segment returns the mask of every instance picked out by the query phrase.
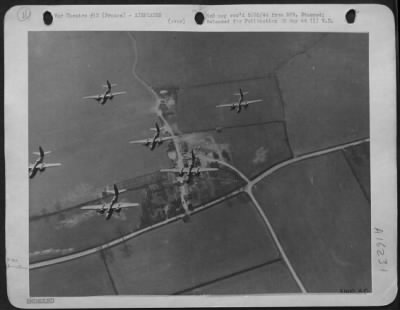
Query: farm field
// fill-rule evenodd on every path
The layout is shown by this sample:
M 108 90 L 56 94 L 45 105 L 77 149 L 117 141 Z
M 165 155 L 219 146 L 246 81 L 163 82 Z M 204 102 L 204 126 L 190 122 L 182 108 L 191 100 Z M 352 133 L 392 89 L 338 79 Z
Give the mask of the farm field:
M 30 281 L 31 296 L 172 295 L 203 295 L 306 293 L 335 293 L 345 290 L 371 291 L 371 252 L 368 35 L 363 33 L 250 33 L 146 32 L 31 32 L 29 37 L 29 152 L 37 152 L 39 145 L 53 152 L 44 158 L 46 163 L 63 163 L 59 167 L 45 170 L 29 180 Z M 119 210 L 116 204 L 111 206 L 115 212 L 109 220 L 93 211 L 81 210 L 81 206 L 108 203 L 114 198 L 121 202 L 138 202 L 141 206 Z M 96 101 L 87 101 L 82 97 L 104 92 L 107 79 L 114 85 L 112 91 L 127 91 L 101 105 Z M 238 103 L 240 88 L 246 93 L 241 100 L 261 100 L 238 112 L 230 107 L 216 108 L 220 104 Z M 104 193 L 117 183 L 120 194 Z M 154 148 L 142 141 L 128 142 L 151 138 Z M 33 163 L 38 157 L 30 153 L 29 162 Z
M 284 120 L 283 109 L 276 83 L 272 75 L 267 77 L 263 78 L 203 85 L 205 86 L 190 87 L 179 89 L 177 99 L 177 112 L 179 129 L 184 133 L 199 132 L 213 130 L 217 128 L 240 128 L 252 125 L 262 125 L 268 122 Z M 234 94 L 239 93 L 239 88 L 248 93 L 245 96 L 246 100 L 262 99 L 262 102 L 253 103 L 246 109 L 239 113 L 230 110 L 230 108 L 216 108 L 217 105 L 238 102 L 239 96 Z
M 368 56 L 368 34 L 362 34 L 355 36 L 351 33 L 338 35 L 327 34 L 310 50 L 295 57 L 276 72 L 284 104 L 289 138 L 294 154 L 298 155 L 322 149 L 331 146 L 349 142 L 369 136 L 369 91 L 364 91 L 369 89 Z
M 212 208 L 200 212 L 193 215 L 190 223 L 176 222 L 133 239 L 105 251 L 105 255 L 112 276 L 115 282 L 119 294 L 171 294 L 210 280 L 226 275 L 239 270 L 276 259 L 278 254 L 263 224 L 257 215 L 254 207 L 246 196 L 240 195 Z
M 155 105 L 154 95 L 139 81 L 132 71 L 137 56 L 132 46 L 132 41 L 127 32 L 88 32 L 84 31 L 70 32 L 59 31 L 55 32 L 41 32 L 34 31 L 29 33 L 29 152 L 36 152 L 41 145 L 45 151 L 53 151 L 44 160 L 63 164 L 55 170 L 47 170 L 30 181 L 30 216 L 39 215 L 45 211 L 56 211 L 56 206 L 60 204 L 63 209 L 94 198 L 93 194 L 105 185 L 156 171 L 170 162 L 163 146 L 158 153 L 150 153 L 146 147 L 134 147 L 127 141 L 150 134 L 149 130 L 157 119 L 151 110 Z M 114 91 L 126 91 L 126 94 L 116 97 L 108 104 L 101 106 L 96 101 L 82 99 L 82 97 L 99 93 L 104 91 L 103 85 L 107 79 L 116 84 Z M 29 159 L 32 163 L 38 157 L 30 154 Z M 110 61 L 110 47 L 112 47 L 112 61 Z
M 345 149 L 344 152 L 345 158 L 347 159 L 352 170 L 359 182 L 367 198 L 370 200 L 370 152 L 369 147 L 370 149 L 370 143 L 366 143 L 353 147 Z
M 106 222 L 103 215 L 100 215 L 93 211 L 88 210 L 72 209 L 58 213 L 52 216 L 47 216 L 31 222 L 30 229 L 31 240 L 30 245 L 30 259 L 32 263 L 37 261 L 71 253 L 100 245 L 133 231 L 139 226 L 141 213 L 141 207 L 125 210 Z M 144 191 L 130 191 L 125 193 L 121 194 L 121 201 L 134 201 L 142 202 L 144 198 Z M 110 201 L 110 197 L 105 201 Z
M 30 296 L 80 296 L 103 295 L 114 295 L 115 291 L 109 277 L 101 254 L 97 253 L 64 263 L 37 269 L 30 271 Z
M 250 33 L 246 32 L 218 33 L 199 32 L 195 34 L 188 32 L 138 32 L 134 34 L 138 46 L 138 57 L 137 71 L 139 76 L 154 88 L 167 87 L 185 88 L 189 86 L 218 83 L 222 81 L 230 81 L 251 79 L 262 76 L 274 71 L 276 67 L 290 59 L 297 54 L 305 51 L 321 38 L 322 34 L 318 33 Z
M 189 291 L 185 291 L 184 294 L 189 295 L 205 295 L 209 294 L 226 295 L 249 294 L 269 294 L 285 292 L 290 293 L 298 293 L 300 292 L 295 282 L 291 276 L 286 266 L 281 261 L 277 261 L 248 271 L 226 278 L 220 280 Z
M 227 158 L 223 158 L 249 177 L 252 178 L 274 165 L 292 157 L 290 147 L 287 142 L 285 128 L 285 124 L 280 122 L 242 128 L 235 128 L 224 130 L 220 133 L 212 133 L 216 143 L 226 149 Z
M 371 290 L 370 259 L 370 212 L 369 203 L 361 190 L 341 151 L 330 154 L 303 161 L 282 169 L 256 185 L 254 193 L 277 234 L 289 259 L 308 292 L 338 292 L 342 289 L 348 289 L 355 288 Z

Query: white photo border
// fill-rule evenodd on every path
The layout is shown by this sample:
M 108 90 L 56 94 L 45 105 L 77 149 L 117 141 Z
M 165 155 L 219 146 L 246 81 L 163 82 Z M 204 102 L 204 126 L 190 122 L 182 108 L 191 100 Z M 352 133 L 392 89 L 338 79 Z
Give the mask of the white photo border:
M 6 209 L 6 253 L 8 298 L 14 306 L 24 308 L 63 308 L 154 307 L 209 307 L 222 306 L 226 307 L 263 306 L 339 306 L 384 305 L 392 302 L 397 293 L 397 179 L 396 156 L 396 63 L 394 14 L 386 6 L 374 4 L 292 5 L 239 5 L 219 6 L 168 5 L 62 6 L 16 6 L 9 9 L 4 18 L 5 89 L 4 93 L 5 119 Z M 107 296 L 85 297 L 57 297 L 49 299 L 50 303 L 29 303 L 29 183 L 25 166 L 28 161 L 28 31 L 122 31 L 172 31 L 211 32 L 237 31 L 256 32 L 338 32 L 369 33 L 370 128 L 371 172 L 371 238 L 372 292 L 364 294 L 323 293 L 250 295 L 246 296 Z M 333 23 L 313 25 L 307 24 L 253 24 L 244 26 L 232 24 L 210 24 L 196 25 L 193 15 L 199 11 L 205 14 L 272 10 L 276 12 L 322 12 L 333 19 Z M 162 12 L 162 18 L 112 19 L 95 21 L 88 19 L 55 19 L 51 26 L 44 25 L 42 15 L 47 10 L 55 15 L 59 13 L 126 12 Z M 380 271 L 375 233 L 382 230 L 385 242 L 386 272 Z M 354 24 L 348 24 L 344 16 L 349 9 L 355 9 L 357 16 Z M 168 19 L 185 20 L 185 24 L 169 24 Z

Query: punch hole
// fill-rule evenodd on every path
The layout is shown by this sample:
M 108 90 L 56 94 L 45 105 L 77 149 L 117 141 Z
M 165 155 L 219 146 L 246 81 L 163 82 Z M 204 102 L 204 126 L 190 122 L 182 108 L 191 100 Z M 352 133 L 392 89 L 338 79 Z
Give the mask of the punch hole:
M 47 11 L 46 10 L 43 14 L 43 21 L 45 25 L 51 25 L 53 21 L 53 16 L 51 12 Z
M 355 22 L 356 15 L 356 11 L 354 9 L 350 9 L 346 14 L 345 16 L 346 18 L 347 23 L 352 24 Z
M 200 12 L 198 12 L 196 13 L 194 18 L 196 22 L 198 25 L 202 25 L 204 21 L 205 17 L 204 19 L 204 14 Z

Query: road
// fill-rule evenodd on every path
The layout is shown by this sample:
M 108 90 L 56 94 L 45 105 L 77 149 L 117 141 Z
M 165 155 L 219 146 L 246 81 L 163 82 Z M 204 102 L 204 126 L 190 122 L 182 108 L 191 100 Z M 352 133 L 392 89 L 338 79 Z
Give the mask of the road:
M 268 229 L 281 256 L 302 293 L 306 293 L 307 292 L 305 288 L 290 262 L 270 222 L 253 194 L 253 187 L 264 178 L 285 167 L 298 162 L 344 149 L 348 147 L 355 146 L 369 141 L 369 138 L 362 139 L 321 150 L 306 154 L 291 158 L 272 167 L 259 175 L 252 180 L 248 179 L 247 176 L 234 166 L 222 160 L 214 159 L 201 155 L 198 156 L 209 162 L 216 162 L 227 167 L 236 172 L 247 184 L 244 189 L 244 192 L 248 194 Z
M 181 219 L 186 215 L 181 213 L 180 215 L 170 218 L 164 221 L 151 226 L 145 228 L 141 230 L 130 233 L 121 237 L 99 246 L 94 247 L 83 251 L 60 257 L 39 262 L 30 264 L 29 269 L 35 269 L 45 267 L 56 264 L 65 262 L 89 255 L 103 250 L 114 246 L 147 232 L 163 226 Z M 196 213 L 211 207 L 235 196 L 243 192 L 243 188 L 240 188 L 226 195 L 225 195 L 198 207 L 191 213 Z
M 296 157 L 280 163 L 267 170 L 252 180 L 250 180 L 241 172 L 235 167 L 224 161 L 207 158 L 207 160 L 212 160 L 228 167 L 234 171 L 246 181 L 246 185 L 228 194 L 218 198 L 199 207 L 192 211 L 192 213 L 196 213 L 229 199 L 243 192 L 248 194 L 253 202 L 265 223 L 282 257 L 289 269 L 292 275 L 302 292 L 306 292 L 302 284 L 291 265 L 269 221 L 252 192 L 253 187 L 264 178 L 272 174 L 278 170 L 300 161 L 330 153 L 363 143 L 368 142 L 369 138 L 363 139 L 340 145 Z M 99 246 L 95 247 L 76 253 L 57 258 L 35 263 L 29 266 L 30 269 L 35 269 L 44 267 L 68 261 L 92 254 L 111 247 L 130 239 L 183 218 L 186 214 L 182 214 L 177 216 L 135 232 L 126 235 Z
M 368 138 L 361 139 L 346 143 L 316 151 L 298 156 L 283 162 L 274 166 L 258 176 L 252 180 L 249 184 L 250 188 L 251 188 L 256 184 L 262 180 L 263 178 L 272 174 L 278 170 L 284 167 L 297 162 L 329 153 L 341 150 L 349 147 L 358 145 L 364 143 L 368 142 L 371 140 Z
M 185 208 L 186 214 L 195 213 L 231 198 L 243 192 L 249 196 L 265 224 L 269 232 L 280 255 L 298 286 L 302 293 L 307 293 L 305 288 L 290 262 L 270 222 L 253 194 L 253 189 L 256 184 L 266 177 L 283 168 L 298 162 L 337 151 L 369 141 L 369 137 L 359 140 L 316 151 L 298 156 L 277 164 L 270 168 L 251 180 L 247 176 L 234 166 L 222 160 L 212 159 L 202 155 L 198 156 L 207 161 L 214 161 L 231 169 L 245 181 L 246 185 L 226 195 L 200 206 L 191 212 Z M 135 232 L 126 235 L 99 246 L 76 253 L 36 263 L 30 265 L 29 269 L 36 269 L 72 260 L 98 252 L 116 245 L 147 232 L 183 218 L 184 214 L 177 216 Z M 161 99 L 155 91 L 144 81 L 136 74 L 135 70 L 138 56 L 137 54 L 136 41 L 132 34 L 128 33 L 135 51 L 136 59 L 133 65 L 132 72 L 135 78 L 141 82 L 154 96 L 156 100 L 155 112 L 162 121 L 165 129 L 172 137 L 177 156 L 177 167 L 180 168 L 184 167 L 184 162 L 180 144 L 179 137 L 175 135 L 170 125 L 164 117 L 159 107 Z M 183 200 L 188 190 L 184 185 L 179 187 L 181 199 Z
M 132 42 L 132 46 L 134 50 L 135 58 L 132 69 L 132 73 L 135 78 L 142 83 L 149 92 L 153 94 L 157 103 L 154 110 L 157 115 L 163 122 L 162 126 L 163 126 L 165 131 L 171 136 L 176 151 L 177 157 L 177 168 L 180 169 L 184 167 L 184 161 L 181 150 L 180 146 L 179 137 L 175 135 L 170 125 L 164 117 L 160 108 L 161 99 L 157 93 L 143 80 L 138 76 L 136 72 L 136 68 L 138 57 L 138 53 L 136 40 L 134 36 L 128 31 L 128 35 Z M 179 187 L 181 200 L 183 201 L 188 194 L 188 188 L 184 184 Z M 183 203 L 184 210 L 187 215 L 190 216 L 190 211 L 187 207 L 187 203 Z
M 269 232 L 273 239 L 275 245 L 281 257 L 284 261 L 302 293 L 307 293 L 302 283 L 297 275 L 280 243 L 278 238 L 272 226 L 255 197 L 252 191 L 253 186 L 266 176 L 283 167 L 289 165 L 294 162 L 293 159 L 286 161 L 271 168 L 266 171 L 257 178 L 253 180 L 248 179 L 245 174 L 238 169 L 232 165 L 224 161 L 216 159 L 207 158 L 204 156 L 200 156 L 208 161 L 213 161 L 225 166 L 236 172 L 247 184 L 244 189 L 244 192 L 248 194 L 248 195 L 252 201 L 263 220 Z

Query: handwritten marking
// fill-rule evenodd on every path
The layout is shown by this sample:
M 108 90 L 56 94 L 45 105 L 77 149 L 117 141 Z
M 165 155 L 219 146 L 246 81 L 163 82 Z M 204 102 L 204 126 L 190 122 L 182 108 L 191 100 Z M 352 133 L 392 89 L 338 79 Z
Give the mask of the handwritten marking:
M 31 14 L 31 12 L 30 8 L 26 7 L 21 7 L 17 12 L 17 19 L 20 21 L 24 21 L 30 18 Z
M 28 268 L 22 265 L 17 258 L 11 258 L 7 257 L 6 260 L 6 266 L 8 270 L 8 268 L 17 269 L 28 269 Z
M 378 270 L 383 272 L 387 272 L 388 271 L 386 268 L 388 264 L 388 260 L 386 256 L 387 246 L 385 242 L 384 235 L 384 230 L 380 228 L 375 227 L 373 231 L 375 237 L 376 255 L 376 261 L 378 265 Z

